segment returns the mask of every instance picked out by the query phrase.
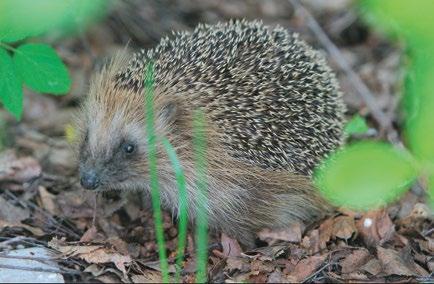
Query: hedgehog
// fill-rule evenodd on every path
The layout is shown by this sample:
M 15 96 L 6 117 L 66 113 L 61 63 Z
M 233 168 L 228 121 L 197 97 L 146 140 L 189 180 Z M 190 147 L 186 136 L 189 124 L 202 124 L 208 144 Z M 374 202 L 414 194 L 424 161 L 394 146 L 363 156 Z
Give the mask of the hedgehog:
M 310 47 L 294 33 L 290 33 L 280 27 L 269 27 L 258 21 L 235 20 L 213 25 L 200 24 L 191 32 L 176 32 L 165 38 L 153 49 L 138 51 L 129 60 L 126 55 L 116 57 L 100 71 L 92 81 L 88 96 L 82 106 L 77 124 L 80 133 L 77 145 L 80 182 L 84 188 L 97 191 L 118 190 L 131 190 L 150 191 L 144 89 L 147 65 L 153 63 L 155 132 L 157 137 L 166 137 L 174 147 L 185 174 L 188 198 L 188 215 L 194 224 L 203 194 L 196 185 L 193 143 L 193 115 L 198 109 L 203 113 L 204 133 L 206 140 L 206 179 L 208 200 L 205 207 L 210 228 L 216 232 L 222 232 L 238 240 L 244 247 L 254 247 L 257 232 L 265 228 L 282 229 L 296 222 L 310 224 L 330 213 L 333 207 L 322 198 L 312 181 L 313 168 L 342 144 L 345 108 L 336 78 L 321 54 Z M 175 217 L 179 215 L 178 194 L 176 179 L 167 154 L 161 143 L 157 138 L 158 171 L 161 202 Z

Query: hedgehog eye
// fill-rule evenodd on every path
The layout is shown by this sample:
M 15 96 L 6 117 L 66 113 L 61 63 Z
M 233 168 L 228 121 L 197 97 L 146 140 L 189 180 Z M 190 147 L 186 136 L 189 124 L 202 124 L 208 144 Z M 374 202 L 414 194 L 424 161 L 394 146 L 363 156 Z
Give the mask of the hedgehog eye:
M 123 143 L 122 148 L 123 151 L 127 154 L 132 154 L 135 150 L 135 145 L 134 145 L 130 143 Z

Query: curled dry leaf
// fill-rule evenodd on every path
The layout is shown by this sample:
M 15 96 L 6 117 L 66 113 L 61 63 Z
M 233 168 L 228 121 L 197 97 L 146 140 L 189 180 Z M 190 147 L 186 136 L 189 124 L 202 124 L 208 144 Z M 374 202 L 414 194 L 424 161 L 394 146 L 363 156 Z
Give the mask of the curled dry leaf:
M 371 211 L 364 214 L 362 218 L 356 222 L 356 225 L 359 233 L 367 246 L 373 247 L 379 244 L 382 244 L 392 239 L 395 233 L 395 229 L 394 225 L 389 216 L 386 210 L 379 210 L 377 211 Z
M 56 200 L 56 196 L 47 191 L 46 187 L 40 186 L 39 185 L 38 190 L 41 203 L 41 207 L 48 211 L 50 213 L 55 216 L 59 216 L 60 210 L 58 207 Z
M 226 234 L 222 233 L 221 238 L 221 244 L 223 248 L 223 255 L 226 257 L 237 257 L 241 255 L 242 250 L 237 240 L 229 237 Z
M 321 266 L 324 261 L 326 256 L 322 255 L 323 256 L 311 256 L 302 260 L 298 262 L 294 269 L 290 274 L 291 279 L 295 280 L 295 282 L 301 282 L 308 278 L 311 275 Z
M 410 254 L 410 249 L 403 249 L 399 252 L 395 250 L 383 248 L 379 246 L 377 248 L 377 255 L 382 267 L 383 272 L 387 275 L 392 275 L 415 276 L 427 276 L 428 274 L 423 268 L 416 264 Z
M 0 181 L 23 183 L 28 182 L 40 176 L 41 174 L 41 168 L 39 164 L 34 158 L 28 157 L 18 158 L 13 151 L 5 151 L 0 154 Z
M 161 272 L 149 270 L 147 270 L 142 273 L 143 274 L 137 275 L 130 276 L 133 283 L 162 283 L 162 277 Z
M 333 237 L 336 237 L 341 239 L 348 240 L 354 235 L 357 234 L 357 229 L 355 225 L 354 219 L 353 217 L 345 216 L 339 216 L 334 219 L 334 221 L 332 233 Z
M 126 274 L 126 270 L 125 265 L 131 263 L 131 257 L 128 255 L 123 255 L 114 249 L 103 244 L 88 244 L 88 245 L 81 243 L 67 243 L 62 239 L 54 238 L 47 244 L 52 248 L 60 252 L 65 256 L 70 257 L 77 257 L 82 259 L 89 263 L 95 263 L 93 264 L 104 263 L 114 263 L 117 268 L 125 274 Z
M 302 232 L 302 227 L 300 223 L 295 223 L 287 228 L 279 230 L 276 230 L 264 229 L 258 233 L 259 238 L 263 241 L 265 241 L 270 245 L 272 245 L 280 241 L 285 241 L 290 242 L 297 243 L 301 242 Z
M 368 261 L 370 257 L 370 252 L 366 249 L 362 248 L 360 249 L 354 250 L 351 254 L 347 256 L 340 262 L 342 269 L 342 273 L 351 273 L 355 271 L 358 271 L 362 265 L 363 265 Z

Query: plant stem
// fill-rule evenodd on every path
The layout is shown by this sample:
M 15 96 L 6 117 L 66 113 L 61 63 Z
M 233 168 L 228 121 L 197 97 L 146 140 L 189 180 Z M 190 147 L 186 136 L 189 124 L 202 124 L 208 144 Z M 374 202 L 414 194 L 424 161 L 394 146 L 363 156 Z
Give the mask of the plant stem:
M 153 92 L 154 80 L 153 63 L 149 63 L 147 67 L 145 78 L 145 98 L 147 141 L 148 139 L 148 156 L 150 176 L 151 196 L 152 200 L 153 212 L 159 256 L 163 282 L 167 283 L 169 282 L 168 263 L 166 253 L 161 207 L 159 187 L 158 183 L 157 164 L 156 138 L 154 126 Z
M 175 283 L 180 283 L 180 277 L 182 261 L 184 257 L 184 253 L 186 244 L 187 229 L 188 217 L 187 208 L 188 204 L 185 176 L 179 160 L 173 147 L 170 143 L 168 139 L 164 138 L 162 141 L 170 160 L 175 173 L 178 188 L 179 192 L 179 202 L 178 215 L 179 219 L 178 228 L 178 244 L 176 260 L 176 266 Z

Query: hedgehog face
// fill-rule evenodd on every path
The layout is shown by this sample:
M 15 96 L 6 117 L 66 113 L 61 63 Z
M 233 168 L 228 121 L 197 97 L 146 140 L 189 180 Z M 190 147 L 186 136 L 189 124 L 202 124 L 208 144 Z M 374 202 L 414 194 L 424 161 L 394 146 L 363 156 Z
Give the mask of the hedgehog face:
M 100 100 L 95 100 L 91 97 L 87 102 L 83 110 L 82 116 L 85 121 L 81 123 L 82 137 L 78 148 L 79 156 L 79 167 L 80 183 L 85 189 L 94 190 L 119 189 L 142 189 L 147 186 L 149 179 L 147 157 L 147 140 L 145 114 L 143 104 L 137 96 L 135 105 L 133 101 L 123 100 L 117 100 L 116 105 L 108 105 Z M 173 131 L 176 107 L 172 100 L 156 99 L 154 112 L 155 118 L 155 130 L 158 137 L 167 136 Z M 158 151 L 157 155 L 161 156 L 162 152 Z M 123 95 L 118 95 L 118 99 Z
M 94 190 L 101 190 L 115 188 L 122 188 L 126 184 L 143 183 L 145 176 L 144 169 L 146 169 L 145 161 L 146 153 L 146 137 L 144 128 L 139 122 L 125 123 L 120 113 L 114 115 L 110 118 L 106 116 L 100 120 L 98 116 L 93 119 L 88 121 L 84 136 L 80 145 L 79 165 L 80 179 L 81 184 L 85 189 Z

